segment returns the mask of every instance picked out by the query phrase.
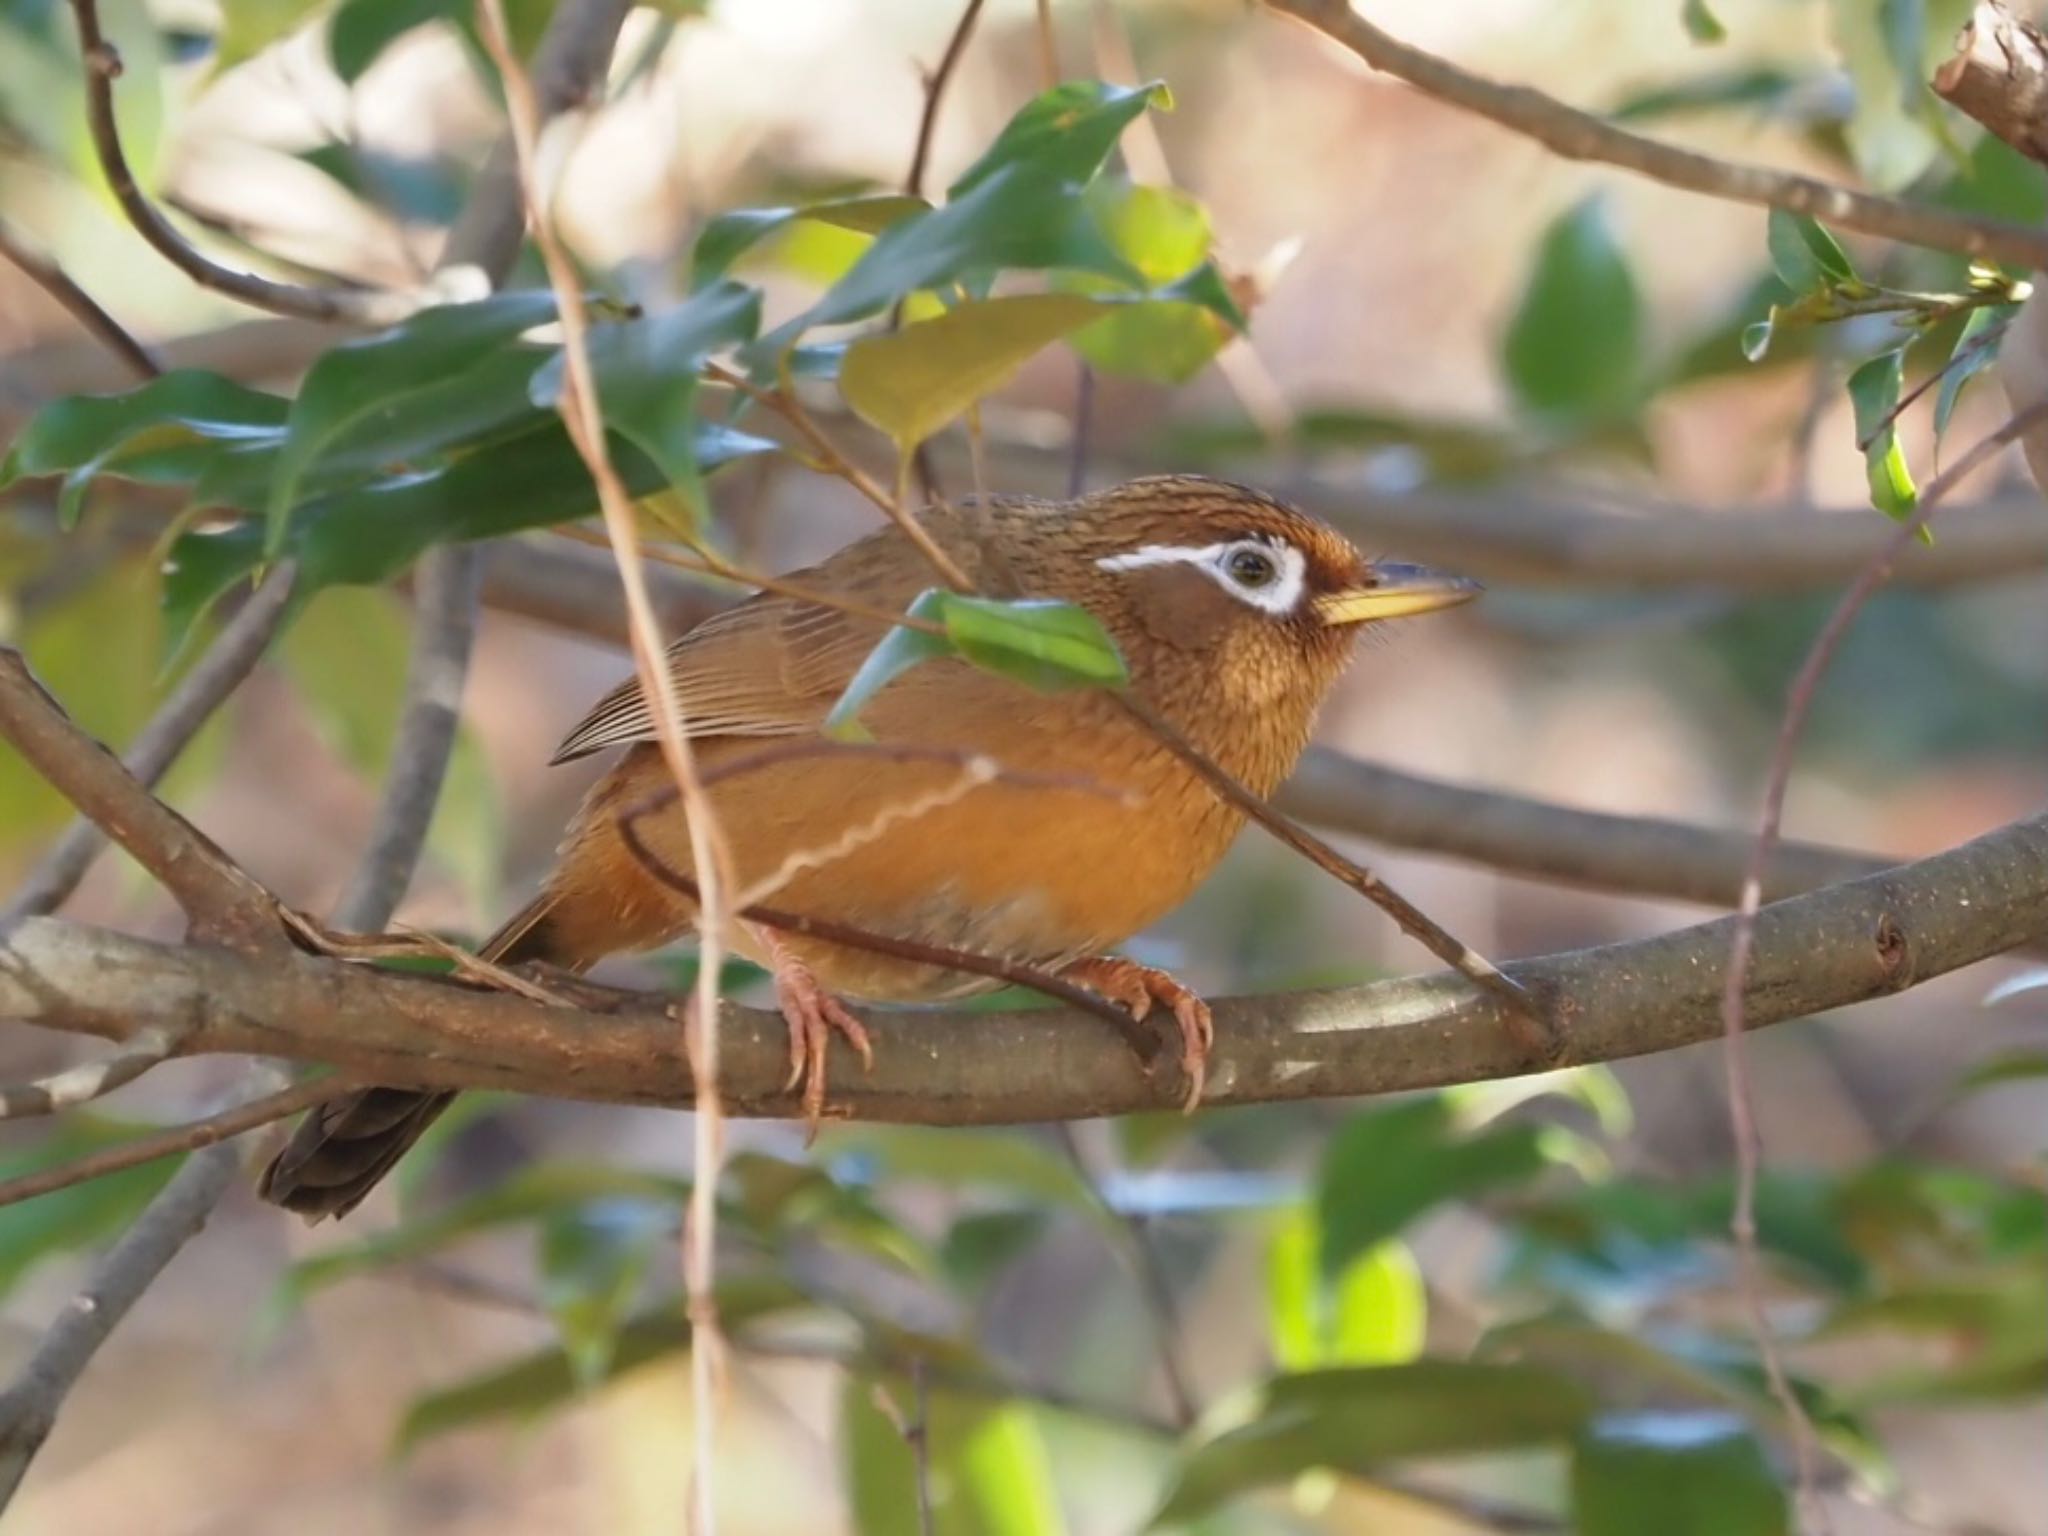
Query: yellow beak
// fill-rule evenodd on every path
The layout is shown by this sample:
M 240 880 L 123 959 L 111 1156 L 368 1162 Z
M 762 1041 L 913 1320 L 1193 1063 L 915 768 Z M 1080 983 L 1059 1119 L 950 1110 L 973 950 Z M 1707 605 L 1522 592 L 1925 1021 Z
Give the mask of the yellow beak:
M 1484 589 L 1475 581 L 1411 564 L 1380 562 L 1372 565 L 1373 584 L 1316 597 L 1313 604 L 1322 623 L 1333 627 L 1420 615 L 1461 604 L 1477 598 Z

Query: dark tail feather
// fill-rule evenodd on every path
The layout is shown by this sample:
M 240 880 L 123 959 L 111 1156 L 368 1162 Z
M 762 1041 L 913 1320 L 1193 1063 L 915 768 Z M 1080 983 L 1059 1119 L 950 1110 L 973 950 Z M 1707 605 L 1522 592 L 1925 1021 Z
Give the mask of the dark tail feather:
M 363 1200 L 456 1097 L 455 1093 L 372 1087 L 314 1107 L 263 1173 L 258 1186 L 260 1198 L 314 1220 L 344 1216 Z M 544 894 L 509 921 L 482 950 L 484 957 L 500 963 L 552 958 L 547 917 L 553 899 Z

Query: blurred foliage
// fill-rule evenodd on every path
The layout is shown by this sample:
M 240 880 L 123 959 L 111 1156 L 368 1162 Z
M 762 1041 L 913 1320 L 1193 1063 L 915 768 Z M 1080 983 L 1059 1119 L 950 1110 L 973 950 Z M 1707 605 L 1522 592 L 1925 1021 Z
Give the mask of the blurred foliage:
M 1112 1432 L 1118 1480 L 1159 1527 L 1322 1529 L 1331 1480 L 1404 1483 L 1415 1470 L 1483 1470 L 1520 1513 L 1592 1536 L 1779 1536 L 1788 1529 L 1788 1429 L 1746 1327 L 1731 1314 L 1730 1179 L 1653 1175 L 1622 1156 L 1628 1105 L 1611 1074 L 1584 1071 L 1529 1085 L 1450 1091 L 1361 1107 L 1133 1117 L 1114 1127 L 1120 1177 L 1093 1179 L 1039 1131 L 832 1126 L 812 1163 L 742 1152 L 720 1189 L 721 1317 L 738 1357 L 825 1359 L 841 1368 L 833 1405 L 847 1507 L 861 1536 L 931 1530 L 1030 1536 L 1082 1523 L 1058 1450 L 1079 1423 Z M 53 535 L 0 528 L 7 633 L 91 731 L 131 737 L 217 607 L 287 553 L 303 576 L 276 667 L 330 752 L 367 778 L 389 752 L 404 639 L 388 589 L 431 547 L 589 518 L 590 484 L 555 415 L 566 366 L 529 256 L 513 289 L 330 347 L 289 392 L 187 370 L 124 393 L 50 403 L 8 443 L 0 484 L 44 499 Z M 681 543 L 713 543 L 706 481 L 783 448 L 747 396 L 704 373 L 718 359 L 762 390 L 832 395 L 906 463 L 1050 349 L 1163 388 L 1191 381 L 1246 324 L 1246 281 L 1219 262 L 1210 211 L 1183 190 L 1135 182 L 1116 161 L 1120 135 L 1171 102 L 1163 87 L 1070 81 L 1029 101 L 942 195 L 929 200 L 779 164 L 762 174 L 761 203 L 708 218 L 676 273 L 684 297 L 642 313 L 595 272 L 592 358 L 620 472 Z M 1494 356 L 1507 408 L 1492 419 L 1431 418 L 1397 403 L 1332 400 L 1298 414 L 1293 449 L 1407 482 L 1515 485 L 1552 470 L 1642 481 L 1659 467 L 1650 417 L 1678 393 L 1763 368 L 1841 368 L 1876 507 L 1899 517 L 1915 496 L 1895 409 L 1924 384 L 1938 437 L 1995 351 L 2020 278 L 1940 252 L 1871 259 L 1811 221 L 1773 214 L 1702 320 L 1662 325 L 1627 230 L 1596 197 L 1562 210 L 1521 255 Z M 2048 1217 L 2035 1168 L 1990 1172 L 1897 1152 L 1846 1168 L 1767 1167 L 1757 1190 L 1758 1237 L 1798 1396 L 1819 1428 L 1827 1476 L 1882 1502 L 1897 1492 L 1877 1410 L 2037 1400 L 2048 1390 Z M 690 1189 L 672 1174 L 564 1158 L 532 1162 L 485 1185 L 469 1152 L 504 1104 L 469 1095 L 404 1163 L 396 1223 L 329 1243 L 289 1269 L 263 1322 L 276 1330 L 330 1286 L 370 1276 L 467 1289 L 525 1318 L 522 1346 L 393 1415 L 397 1453 L 468 1429 L 544 1419 L 692 1346 L 671 1259 Z M 1689 48 L 1686 73 L 1622 93 L 1610 115 L 1636 124 L 1729 111 L 1796 124 L 1823 154 L 1945 206 L 2036 224 L 2048 213 L 2040 172 L 1992 140 L 1968 141 L 1921 85 L 1962 8 L 1956 1 L 1824 0 L 1833 58 L 1754 62 L 1715 4 L 1664 0 Z M 1928 756 L 2040 741 L 2038 700 L 1927 597 L 1894 595 L 1849 640 L 1816 720 L 1823 758 L 1893 773 Z M 149 183 L 163 126 L 167 60 L 232 69 L 310 23 L 343 81 L 369 79 L 392 44 L 424 27 L 453 33 L 494 91 L 469 4 L 448 0 L 228 0 L 212 34 L 162 31 L 133 0 L 108 0 L 130 156 Z M 1250 1249 L 1260 1278 L 1251 1351 L 1223 1351 L 1192 1426 L 1161 1420 L 1147 1391 L 1157 1339 L 1129 1285 L 1058 1299 L 1066 1331 L 1048 1344 L 995 1327 L 1062 1250 L 1156 1242 L 1169 1291 L 1187 1299 Z M 1068 607 L 932 593 L 871 657 L 838 708 L 841 729 L 902 668 L 947 653 L 1038 686 L 1114 686 L 1123 662 L 1089 615 Z M 0 141 L 11 155 L 93 189 L 69 29 L 55 0 L 0 0 Z M 171 1173 L 171 1160 L 0 1211 L 0 1293 L 107 1240 Z M 392 157 L 335 137 L 290 151 L 344 194 L 409 224 L 450 223 L 470 179 L 458 156 Z M 1735 604 L 1684 637 L 1718 661 L 1734 705 L 1769 711 L 1827 599 Z M 463 738 L 431 846 L 479 915 L 494 907 L 502 818 L 478 749 Z M 1239 890 L 1232 962 L 1301 982 L 1299 894 L 1280 879 Z M 1244 417 L 1178 414 L 1148 447 L 1165 463 L 1204 468 L 1270 451 Z M 61 818 L 57 800 L 0 757 L 0 852 L 18 852 Z M 75 1114 L 0 1165 L 0 1178 L 92 1152 L 129 1129 Z M 1955 1096 L 2038 1079 L 2044 1057 L 2027 1050 L 1961 1073 Z M 667 0 L 662 27 L 612 81 L 623 91 L 699 6 Z M 931 1304 L 913 1329 L 860 1282 L 877 1276 Z M 94 555 L 86 580 L 47 585 L 55 537 Z M 546 4 L 509 6 L 521 47 L 539 35 Z M 105 485 L 146 487 L 140 528 Z M 193 752 L 174 793 L 210 768 Z

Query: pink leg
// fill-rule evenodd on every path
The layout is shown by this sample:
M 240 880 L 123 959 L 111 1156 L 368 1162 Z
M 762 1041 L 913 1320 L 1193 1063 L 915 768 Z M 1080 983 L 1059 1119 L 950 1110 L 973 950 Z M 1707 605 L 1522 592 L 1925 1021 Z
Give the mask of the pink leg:
M 858 1018 L 820 985 L 810 968 L 793 954 L 782 936 L 759 925 L 752 930 L 768 953 L 778 1005 L 789 1027 L 790 1074 L 785 1087 L 801 1087 L 808 1141 L 815 1139 L 823 1114 L 827 1081 L 827 1052 L 832 1031 L 838 1030 L 861 1058 L 864 1068 L 872 1069 L 873 1052 L 869 1034 Z
M 1206 1066 L 1214 1041 L 1212 1011 L 1200 996 L 1166 972 L 1121 957 L 1103 956 L 1075 961 L 1062 969 L 1061 976 L 1124 1005 L 1139 1022 L 1148 1016 L 1155 1002 L 1166 1004 L 1172 1012 L 1181 1038 L 1181 1062 L 1190 1083 L 1183 1107 L 1191 1113 L 1199 1104 L 1206 1081 Z

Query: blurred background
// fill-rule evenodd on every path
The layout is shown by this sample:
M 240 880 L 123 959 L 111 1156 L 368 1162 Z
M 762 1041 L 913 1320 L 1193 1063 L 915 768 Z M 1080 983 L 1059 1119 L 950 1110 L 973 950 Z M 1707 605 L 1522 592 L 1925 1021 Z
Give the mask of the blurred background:
M 1897 339 L 1884 317 L 1784 335 L 1755 363 L 1736 339 L 1772 302 L 1763 214 L 1578 165 L 1363 70 L 1298 24 L 1224 0 L 1055 4 L 1065 74 L 1168 81 L 1177 103 L 1125 141 L 1131 174 L 1176 183 L 1207 206 L 1219 253 L 1256 296 L 1249 339 L 1183 386 L 1094 380 L 1089 476 L 1203 469 L 1298 493 L 1320 511 L 1436 494 L 1513 527 L 1562 503 L 1700 526 L 1758 514 L 1876 521 L 1844 374 Z M 1169 1291 L 1178 1370 L 1198 1406 L 1226 1418 L 1270 1368 L 1466 1353 L 1514 1322 L 1549 1320 L 1530 1350 L 1592 1359 L 1566 1323 L 1624 1339 L 1741 1338 L 1721 1235 L 1730 1144 L 1718 1046 L 1448 1100 L 1464 1135 L 1528 1134 L 1543 1150 L 1527 1180 L 1445 1196 L 1311 1302 L 1302 1234 L 1330 1204 L 1333 1146 L 1382 1106 L 1324 1104 L 998 1134 L 826 1130 L 813 1155 L 835 1192 L 798 1217 L 763 1192 L 729 1240 L 891 1327 L 966 1339 L 1020 1376 L 1129 1413 L 935 1406 L 944 1530 L 1139 1530 L 1177 1474 L 1152 1275 Z M 627 1248 L 562 1262 L 574 1224 L 618 1235 L 576 1170 L 689 1171 L 682 1116 L 564 1103 L 487 1101 L 347 1224 L 308 1231 L 239 1192 L 158 1284 L 80 1386 L 7 1527 L 42 1533 L 647 1532 L 680 1528 L 690 1429 L 686 1355 L 611 1326 L 674 1289 L 673 1198 L 632 1207 Z M 2048 1533 L 2048 1315 L 2041 1081 L 1952 1092 L 1973 1064 L 2047 1049 L 2048 990 L 1986 999 L 2038 963 L 2014 958 L 1754 1041 L 1774 1316 L 1897 1474 L 1895 1497 L 1830 1496 L 1836 1531 Z M 1738 829 L 1752 823 L 1785 686 L 1841 583 L 1800 590 L 1500 581 L 1480 540 L 1488 600 L 1365 650 L 1324 716 L 1323 744 L 1407 771 L 1598 810 Z M 443 21 L 404 32 L 345 85 L 331 57 L 328 7 L 275 20 L 194 0 L 119 0 L 105 15 L 124 56 L 123 124 L 144 182 L 214 250 L 383 285 L 419 279 L 501 119 L 473 53 Z M 683 294 L 692 239 L 719 212 L 901 182 L 932 67 L 960 13 L 930 0 L 667 1 L 632 13 L 604 101 L 548 144 L 559 223 L 586 267 L 651 308 Z M 1900 83 L 1875 2 L 1715 0 L 1723 41 L 1696 41 L 1679 0 L 1373 0 L 1371 19 L 1413 44 L 1707 150 L 2038 221 L 2048 203 L 2043 174 Z M 1998 579 L 1886 592 L 1870 605 L 1827 682 L 1792 783 L 1787 834 L 1903 859 L 2038 811 L 2048 744 L 2048 582 L 2037 562 Z M 165 792 L 293 906 L 331 907 L 367 832 L 405 666 L 403 589 L 325 591 L 170 777 Z M 284 388 L 339 331 L 260 317 L 192 287 L 133 236 L 91 173 L 69 15 L 51 0 L 0 0 L 0 208 L 165 357 Z M 607 639 L 487 607 L 454 771 L 405 920 L 480 935 L 529 892 L 593 769 L 544 767 L 556 740 L 628 666 Z M 81 722 L 111 743 L 130 739 L 164 688 L 153 541 L 177 506 L 163 491 L 103 484 L 79 530 L 59 531 L 49 483 L 25 482 L 0 511 L 0 629 Z M 733 1359 L 721 1437 L 727 1531 L 917 1530 L 891 1414 L 914 1413 L 907 1377 L 844 1369 L 845 1329 L 799 1327 Z M 1198 898 L 1133 951 L 1216 994 L 1433 969 L 1378 913 L 1255 833 Z M 1563 1495 L 1557 1458 L 1523 1454 L 1437 1461 L 1382 1478 L 1291 1477 L 1203 1517 L 1214 1532 L 1541 1530 Z M 1346 845 L 1454 932 L 1495 958 L 1595 945 L 1697 921 L 1704 909 L 1537 882 L 1386 846 Z M 145 1177 L 0 1211 L 0 1369 L 11 1369 L 152 1184 Z M 867 529 L 874 514 L 840 482 L 768 460 L 716 482 L 721 538 L 765 570 L 801 565 Z M 943 186 L 1041 86 L 1032 6 L 991 0 L 942 105 L 929 181 Z M 0 266 L 0 437 L 49 398 L 128 382 L 40 290 Z M 1074 354 L 1049 348 L 986 410 L 991 488 L 1045 492 L 1065 482 L 1078 392 Z M 167 1067 L 75 1125 L 0 1127 L 0 1158 L 23 1167 L 210 1103 L 232 1063 Z M 0 884 L 22 875 L 65 820 L 60 802 L 18 759 L 0 755 Z M 169 936 L 176 916 L 131 866 L 106 859 L 66 915 Z M 1961 260 L 1846 240 L 1859 269 L 1912 291 L 1962 288 Z M 2000 1298 L 1901 1331 L 1847 1313 L 1917 1286 Z M 804 1161 L 792 1128 L 736 1124 L 742 1184 L 767 1190 Z M 781 246 L 748 275 L 794 308 L 831 250 Z M 0 1078 L 30 1077 L 74 1058 L 72 1042 L 17 1029 L 0 1034 Z M 2006 418 L 1989 377 L 1964 392 L 1944 440 L 1951 456 Z M 1962 501 L 2038 496 L 2012 457 L 1979 475 Z M 654 956 L 604 973 L 634 984 L 674 983 L 687 958 Z M 1938 457 L 1924 406 L 1899 428 L 1916 467 Z M 1915 345 L 1909 378 L 1949 355 L 1954 324 Z M 580 1341 L 602 1358 L 586 1391 L 561 1366 Z M 523 1195 L 493 1215 L 464 1202 L 509 1186 Z M 834 430 L 882 460 L 879 438 L 844 418 Z M 965 452 L 944 444 L 939 472 L 964 488 Z M 1995 1344 L 2002 1376 L 1958 1381 Z

